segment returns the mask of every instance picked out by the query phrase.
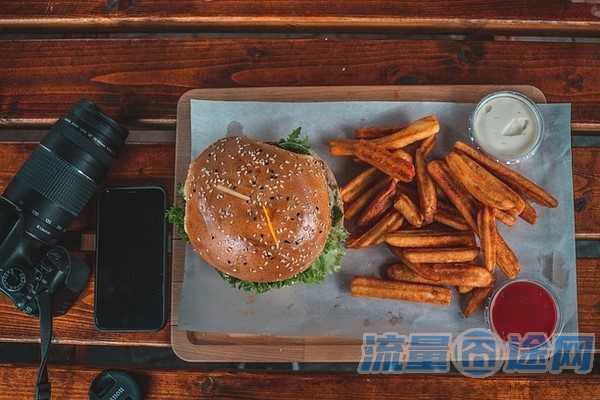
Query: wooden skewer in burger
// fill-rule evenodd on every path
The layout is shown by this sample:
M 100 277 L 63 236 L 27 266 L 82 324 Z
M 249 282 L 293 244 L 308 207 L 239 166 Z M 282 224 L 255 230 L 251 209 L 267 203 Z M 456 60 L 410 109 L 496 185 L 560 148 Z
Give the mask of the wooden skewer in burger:
M 271 221 L 270 214 L 268 208 L 264 205 L 261 206 L 263 212 L 264 218 L 270 233 L 275 243 L 277 248 L 279 247 L 279 240 L 276 233 Z M 221 185 L 215 185 L 216 189 L 245 201 L 251 201 L 250 197 L 239 193 L 239 192 L 233 190 L 225 187 Z

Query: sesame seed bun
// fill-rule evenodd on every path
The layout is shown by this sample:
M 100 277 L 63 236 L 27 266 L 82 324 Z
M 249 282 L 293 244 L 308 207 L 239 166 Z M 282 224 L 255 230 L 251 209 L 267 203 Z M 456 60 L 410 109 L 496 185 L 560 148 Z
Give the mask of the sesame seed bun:
M 311 155 L 301 155 L 246 137 L 227 137 L 214 143 L 205 150 L 191 163 L 185 185 L 184 194 L 186 200 L 185 229 L 195 251 L 217 270 L 242 280 L 256 282 L 272 282 L 288 279 L 307 269 L 322 252 L 331 228 L 330 186 L 336 186 L 331 173 L 323 161 Z M 266 221 L 263 206 L 265 206 L 279 242 L 277 246 Z M 249 200 L 222 191 L 218 186 L 233 190 Z

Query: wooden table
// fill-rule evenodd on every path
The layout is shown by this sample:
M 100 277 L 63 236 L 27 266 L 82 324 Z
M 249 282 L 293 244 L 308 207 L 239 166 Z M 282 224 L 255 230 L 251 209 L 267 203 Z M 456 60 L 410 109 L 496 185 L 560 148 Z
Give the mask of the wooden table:
M 174 130 L 177 98 L 188 89 L 216 87 L 396 84 L 531 84 L 543 90 L 549 102 L 572 102 L 573 135 L 595 136 L 600 132 L 600 29 L 599 6 L 556 0 L 453 0 L 452 5 L 440 0 L 409 1 L 357 0 L 320 1 L 311 0 L 250 1 L 158 0 L 32 0 L 25 2 L 5 2 L 0 9 L 0 32 L 7 33 L 0 42 L 0 190 L 6 186 L 48 126 L 82 96 L 89 99 L 132 128 L 131 142 L 110 175 L 107 184 L 160 184 L 173 194 Z M 556 395 L 581 388 L 581 398 L 593 398 L 592 386 L 600 384 L 600 377 L 497 377 L 489 381 L 473 382 L 459 376 L 421 378 L 408 375 L 384 378 L 303 374 L 298 376 L 260 373 L 258 377 L 304 388 L 296 391 L 263 392 L 252 383 L 252 374 L 153 372 L 149 376 L 178 378 L 176 387 L 202 381 L 198 394 L 214 381 L 228 388 L 223 397 L 236 394 L 261 399 L 269 393 L 282 393 L 279 398 L 288 398 L 321 385 L 333 399 L 335 390 L 378 396 L 397 387 L 417 386 L 430 395 L 473 393 L 473 398 L 536 398 L 551 388 Z M 93 321 L 93 281 L 70 313 L 55 322 L 58 343 L 106 345 L 169 346 L 169 329 L 157 333 L 117 334 L 96 331 Z M 577 239 L 600 240 L 600 147 L 578 147 L 573 150 L 573 162 Z M 580 330 L 600 335 L 600 259 L 577 260 Z M 35 342 L 38 337 L 37 322 L 20 314 L 5 298 L 0 296 L 0 342 Z M 94 209 L 89 206 L 71 229 L 70 238 L 94 229 Z M 31 377 L 30 367 L 0 366 L 0 386 L 18 376 Z M 494 34 L 535 34 L 561 37 L 544 41 L 495 39 Z M 88 380 L 90 370 L 79 370 L 76 375 Z M 594 37 L 576 42 L 567 39 L 576 36 Z M 408 397 L 414 392 L 406 389 L 394 393 Z M 334 384 L 347 381 L 352 383 L 335 389 Z M 466 38 L 439 33 L 468 34 Z M 202 32 L 229 32 L 225 34 L 206 34 Z M 61 373 L 68 379 L 66 366 Z

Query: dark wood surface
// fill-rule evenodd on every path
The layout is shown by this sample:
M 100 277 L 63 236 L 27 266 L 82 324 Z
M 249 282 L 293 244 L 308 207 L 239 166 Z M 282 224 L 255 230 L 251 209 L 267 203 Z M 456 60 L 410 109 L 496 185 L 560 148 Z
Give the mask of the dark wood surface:
M 187 89 L 211 87 L 340 85 L 397 84 L 531 84 L 542 90 L 550 102 L 572 102 L 574 129 L 600 130 L 600 43 L 575 43 L 408 40 L 324 39 L 280 39 L 269 38 L 125 39 L 0 41 L 0 73 L 2 80 L 0 87 L 0 124 L 6 126 L 47 125 L 83 96 L 91 99 L 114 114 L 129 120 L 151 124 L 174 125 L 177 100 Z
M 313 398 L 321 400 L 350 400 L 357 399 L 380 400 L 394 399 L 401 400 L 435 399 L 458 400 L 596 399 L 600 397 L 600 375 L 594 374 L 580 377 L 574 374 L 521 376 L 498 375 L 485 379 L 473 379 L 454 374 L 436 376 L 418 375 L 376 376 L 345 373 L 286 373 L 263 371 L 252 372 L 234 371 L 204 372 L 147 370 L 133 373 L 147 394 L 147 399 L 207 399 L 284 400 Z M 88 399 L 88 389 L 94 377 L 102 370 L 70 366 L 66 367 L 52 367 L 50 374 L 53 384 L 53 398 L 74 400 Z M 0 365 L 0 387 L 12 389 L 0 391 L 0 400 L 29 399 L 33 397 L 34 368 L 15 365 Z
M 333 1 L 311 0 L 287 0 L 265 1 L 238 0 L 216 1 L 194 0 L 80 0 L 75 2 L 68 0 L 29 0 L 25 8 L 19 1 L 5 1 L 0 12 L 0 25 L 11 30 L 45 29 L 50 30 L 96 30 L 100 29 L 116 31 L 141 30 L 276 30 L 363 30 L 371 32 L 375 30 L 447 31 L 458 32 L 503 31 L 598 34 L 600 19 L 589 4 L 574 4 L 566 0 L 454 0 L 451 5 L 442 0 L 341 0 Z
M 530 84 L 541 88 L 549 102 L 570 102 L 573 106 L 573 130 L 590 134 L 600 134 L 600 43 L 490 41 L 494 33 L 539 33 L 556 36 L 584 35 L 597 37 L 600 31 L 600 7 L 563 0 L 491 0 L 419 1 L 350 0 L 333 2 L 313 0 L 252 1 L 248 0 L 79 0 L 31 0 L 26 2 L 4 1 L 0 9 L 0 32 L 40 33 L 49 32 L 67 37 L 74 30 L 94 37 L 98 32 L 231 31 L 268 31 L 322 33 L 320 37 L 290 39 L 279 36 L 218 37 L 214 35 L 152 38 L 60 39 L 38 36 L 31 40 L 0 39 L 0 134 L 18 139 L 24 128 L 45 128 L 83 96 L 89 98 L 131 126 L 164 130 L 174 127 L 177 98 L 188 89 L 216 87 L 384 84 Z M 368 376 L 322 373 L 150 371 L 137 373 L 151 399 L 205 398 L 286 399 L 312 397 L 322 399 L 508 399 L 600 398 L 600 375 L 496 376 L 482 381 L 456 375 L 432 376 Z M 169 346 L 169 327 L 157 333 L 115 334 L 97 332 L 93 324 L 93 281 L 70 313 L 56 320 L 56 340 L 63 343 Z M 575 148 L 573 163 L 577 238 L 600 239 L 600 148 Z M 161 184 L 173 195 L 174 145 L 168 144 L 130 145 L 109 178 L 109 184 Z M 600 259 L 577 259 L 579 320 L 581 331 L 600 335 Z M 50 366 L 55 398 L 86 399 L 89 384 L 99 370 L 72 366 Z M 37 322 L 20 314 L 0 295 L 0 341 L 27 342 L 38 340 Z M 32 398 L 35 367 L 0 365 L 0 399 Z M 333 31 L 369 32 L 470 33 L 486 41 L 379 39 L 351 36 L 336 38 L 326 36 Z M 0 191 L 32 150 L 33 144 L 0 144 Z M 71 235 L 94 228 L 94 208 L 89 206 L 71 229 Z M 86 260 L 94 265 L 90 253 Z
M 81 299 L 67 315 L 57 319 L 55 324 L 57 341 L 61 343 L 110 344 L 124 344 L 162 346 L 169 346 L 169 336 L 168 327 L 157 333 L 131 333 L 123 334 L 100 332 L 95 329 L 93 315 L 93 279 L 91 279 Z M 107 184 L 116 185 L 156 184 L 164 186 L 172 199 L 174 164 L 174 144 L 153 144 L 151 145 L 128 145 L 121 157 L 109 175 Z M 577 148 L 573 150 L 574 166 L 574 180 L 576 211 L 576 231 L 579 238 L 600 238 L 600 148 Z M 600 260 L 587 260 L 579 259 L 578 264 L 579 312 L 581 331 L 597 333 L 600 338 L 600 314 L 597 307 L 600 302 L 600 278 L 596 271 L 600 264 Z M 21 314 L 4 296 L 0 296 L 0 341 L 36 341 L 38 337 L 37 321 Z M 0 190 L 1 192 L 34 148 L 35 144 L 0 144 Z M 75 228 L 81 231 L 94 230 L 95 224 L 93 203 L 86 209 Z M 86 259 L 93 266 L 93 258 L 90 253 Z
M 95 327 L 93 310 L 94 306 L 93 288 L 94 282 L 93 277 L 88 280 L 88 287 L 67 315 L 57 318 L 54 323 L 56 343 L 83 344 L 142 345 L 153 346 L 170 346 L 170 327 L 168 323 L 161 331 L 152 333 L 114 333 L 98 331 Z M 150 144 L 146 145 L 129 145 L 114 166 L 106 183 L 110 185 L 160 185 L 167 191 L 169 202 L 173 195 L 174 144 Z M 0 341 L 9 342 L 30 342 L 39 340 L 39 330 L 37 320 L 27 316 L 17 310 L 5 296 L 0 296 Z M 20 166 L 29 156 L 36 144 L 0 144 L 0 192 L 3 190 Z M 95 231 L 94 201 L 89 205 L 73 228 L 83 231 Z M 93 253 L 83 254 L 88 264 L 94 267 Z M 77 250 L 76 246 L 70 250 Z

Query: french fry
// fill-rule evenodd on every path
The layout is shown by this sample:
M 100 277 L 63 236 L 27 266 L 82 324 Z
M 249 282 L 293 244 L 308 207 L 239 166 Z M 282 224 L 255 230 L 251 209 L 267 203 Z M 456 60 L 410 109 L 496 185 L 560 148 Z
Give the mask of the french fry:
M 461 294 L 466 294 L 470 292 L 474 289 L 473 287 L 465 286 L 457 286 L 456 288 L 458 293 Z
M 433 285 L 442 285 L 435 280 L 429 279 L 422 276 L 416 273 L 404 264 L 393 264 L 385 267 L 385 275 L 388 279 L 398 281 L 408 282 L 413 283 L 421 283 Z
M 402 158 L 406 161 L 412 164 L 413 163 L 413 159 L 412 155 L 403 149 L 395 149 L 397 150 L 393 150 L 391 153 Z
M 406 160 L 401 156 L 389 152 L 382 146 L 369 141 L 361 140 L 354 145 L 354 154 L 358 159 L 367 163 L 380 170 L 391 177 L 404 182 L 411 182 L 415 174 L 414 165 Z
M 398 230 L 402 227 L 404 220 L 404 219 L 401 214 L 396 211 L 398 210 L 392 210 L 401 218 L 397 218 L 396 222 L 390 224 L 389 228 L 387 232 L 393 232 Z M 384 238 L 382 235 L 380 243 L 384 243 Z
M 515 208 L 517 204 L 516 197 L 516 193 L 482 167 L 474 168 L 470 165 L 457 153 L 451 152 L 445 158 L 448 167 L 453 178 L 460 182 L 469 193 L 479 201 L 485 205 L 502 210 Z
M 381 189 L 371 202 L 363 211 L 358 219 L 357 224 L 359 227 L 368 226 L 390 208 L 393 206 L 396 189 L 397 180 L 390 179 L 388 185 Z
M 403 129 L 403 127 L 382 128 L 383 127 L 365 127 L 356 129 L 353 133 L 353 137 L 357 139 L 373 139 L 378 138 L 392 134 L 399 131 Z
M 427 164 L 427 169 L 432 178 L 445 194 L 448 199 L 456 208 L 462 216 L 468 225 L 473 231 L 477 232 L 477 226 L 473 214 L 471 205 L 468 199 L 460 188 L 447 173 L 444 169 L 442 161 L 432 161 Z
M 481 247 L 484 257 L 484 265 L 487 270 L 492 273 L 495 271 L 496 263 L 496 226 L 494 213 L 494 209 L 487 207 L 480 208 L 478 215 L 478 221 L 480 236 L 479 234 Z
M 378 245 L 384 243 L 384 235 L 388 232 L 392 232 L 401 228 L 404 221 L 404 219 L 396 210 L 392 211 L 397 215 L 397 219 L 396 216 L 391 223 L 390 221 L 385 227 L 379 230 L 384 233 L 378 235 L 374 243 L 369 242 L 368 246 L 374 245 Z M 380 222 L 382 222 L 383 218 L 378 223 L 370 229 L 374 229 Z
M 351 248 L 361 248 L 382 243 L 385 234 L 390 231 L 398 229 L 402 226 L 403 218 L 396 210 L 392 210 L 385 214 L 375 225 L 363 233 L 351 236 L 346 242 L 346 247 Z
M 520 271 L 520 264 L 518 259 L 512 250 L 504 240 L 500 233 L 496 231 L 496 261 L 498 265 L 505 275 L 510 279 L 516 278 Z
M 517 220 L 515 215 L 511 213 L 504 210 L 495 209 L 495 216 L 499 221 L 508 226 L 513 226 L 516 222 Z
M 340 191 L 342 199 L 345 203 L 349 203 L 355 199 L 363 192 L 377 179 L 380 174 L 376 168 L 371 167 L 366 169 L 360 173 L 347 183 Z
M 356 141 L 349 139 L 334 139 L 329 141 L 329 150 L 331 155 L 338 156 L 354 156 L 353 147 Z
M 443 287 L 423 284 L 386 281 L 374 278 L 359 276 L 354 276 L 351 282 L 351 292 L 352 296 L 356 296 L 376 298 L 402 300 L 407 301 L 445 305 L 449 305 L 451 301 L 452 295 L 451 290 Z
M 433 148 L 434 147 L 437 140 L 438 135 L 433 135 L 423 140 L 419 147 L 423 154 L 424 158 L 428 157 Z
M 501 179 L 497 178 L 480 164 L 471 158 L 459 152 L 453 152 L 456 154 L 465 162 L 467 166 L 481 175 L 491 178 L 501 185 L 502 189 L 505 191 L 505 195 L 510 196 L 515 203 L 515 207 L 505 210 L 512 214 L 516 217 L 522 212 L 525 206 L 525 201 L 521 195 L 517 191 L 513 191 L 510 187 L 504 183 Z
M 465 246 L 475 246 L 475 240 L 472 232 L 429 232 L 404 230 L 404 231 L 391 232 L 385 235 L 385 242 L 390 245 L 396 247 L 412 248 L 423 247 L 431 248 L 432 247 Z
M 430 224 L 433 220 L 437 207 L 437 194 L 433 182 L 426 169 L 425 160 L 425 156 L 423 150 L 420 148 L 416 150 L 415 157 L 416 182 L 420 208 L 423 216 L 423 222 L 426 224 Z
M 434 221 L 435 221 L 452 228 L 461 231 L 466 231 L 471 229 L 462 216 L 456 213 L 451 212 L 444 210 L 438 208 L 438 209 L 434 215 Z
M 356 140 L 348 139 L 334 139 L 329 141 L 329 150 L 331 155 L 338 156 L 354 156 L 354 146 L 359 145 L 360 141 Z M 411 154 L 406 151 L 402 149 L 394 149 L 391 151 L 386 148 L 386 154 L 393 154 L 399 157 L 412 164 L 413 162 L 413 158 Z
M 454 184 L 459 195 L 464 200 L 467 210 L 472 217 L 475 224 L 478 222 L 476 220 L 478 211 L 480 204 L 466 189 L 461 182 L 455 179 L 451 173 L 447 164 L 447 163 L 442 161 L 440 164 L 445 173 Z M 474 233 L 478 234 L 477 228 Z
M 528 223 L 532 225 L 536 224 L 537 220 L 537 213 L 536 211 L 531 204 L 527 201 L 525 201 L 525 206 L 522 212 L 519 216 L 522 219 Z
M 395 264 L 386 268 L 386 274 L 390 279 L 407 282 L 454 286 L 459 285 L 467 287 L 487 287 L 492 283 L 494 278 L 492 274 L 484 268 L 478 265 L 464 264 L 434 264 L 427 267 L 432 270 L 432 274 L 436 276 L 436 280 L 427 279 L 422 277 L 403 265 L 399 264 Z
M 421 227 L 423 223 L 423 216 L 419 211 L 416 206 L 408 196 L 402 193 L 401 193 L 394 204 L 394 208 L 396 208 L 404 217 L 408 223 L 416 227 Z
M 430 268 L 426 265 L 418 263 L 414 263 L 407 260 L 403 253 L 402 249 L 390 246 L 388 246 L 391 252 L 399 258 L 402 263 L 418 275 L 424 278 L 432 280 L 437 280 L 437 276 L 434 276 Z
M 346 219 L 351 220 L 355 216 L 368 204 L 371 199 L 373 199 L 380 190 L 387 185 L 390 179 L 386 177 L 376 183 L 361 194 L 354 200 L 345 208 L 344 215 Z
M 558 200 L 540 186 L 517 172 L 497 162 L 475 149 L 462 142 L 456 142 L 454 146 L 455 149 L 468 156 L 482 165 L 516 191 L 523 193 L 526 197 L 546 207 L 554 208 L 558 206 Z
M 345 246 L 346 248 L 355 249 L 360 248 L 365 246 L 361 246 L 361 239 L 366 232 L 367 231 L 357 231 L 359 230 L 352 232 L 346 240 L 345 242 Z
M 415 121 L 399 131 L 389 135 L 374 139 L 372 141 L 383 146 L 388 149 L 396 149 L 405 147 L 411 144 L 429 137 L 438 133 L 440 128 L 439 122 L 435 116 L 428 116 Z
M 493 274 L 480 265 L 459 263 L 457 264 L 434 264 L 430 266 L 433 276 L 437 276 L 437 281 L 441 284 L 453 286 L 474 287 L 486 287 L 493 283 L 494 278 Z
M 460 263 L 469 262 L 475 259 L 478 255 L 480 251 L 478 247 L 454 247 L 450 248 L 416 248 L 404 249 L 402 253 L 409 262 L 420 264 L 427 263 Z
M 489 296 L 493 289 L 493 284 L 488 287 L 484 288 L 476 288 L 468 293 L 464 302 L 462 310 L 465 317 L 469 317 L 479 309 Z
M 393 212 L 394 212 L 397 217 L 395 217 L 393 221 L 386 226 L 386 228 L 385 233 L 396 231 L 402 227 L 404 220 L 404 219 L 401 214 L 394 210 Z M 381 234 L 377 239 L 375 243 L 374 244 L 378 245 L 384 243 L 384 236 L 385 234 Z

